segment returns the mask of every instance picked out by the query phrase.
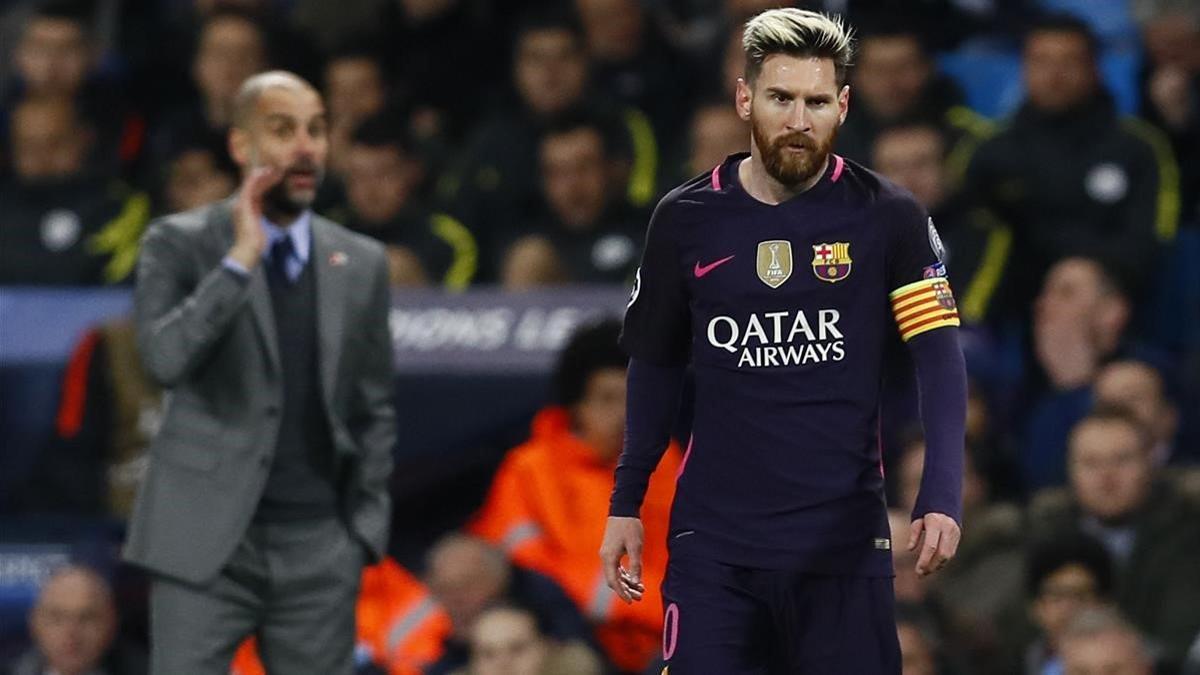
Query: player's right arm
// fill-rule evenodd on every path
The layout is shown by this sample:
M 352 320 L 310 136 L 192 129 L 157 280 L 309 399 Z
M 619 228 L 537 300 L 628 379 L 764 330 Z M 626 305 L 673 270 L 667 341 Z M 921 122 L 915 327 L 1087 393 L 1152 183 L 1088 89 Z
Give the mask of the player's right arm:
M 671 216 L 673 195 L 668 195 L 659 205 L 651 220 L 644 252 L 624 321 L 621 344 L 631 357 L 628 371 L 625 443 L 616 471 L 609 518 L 600 552 L 608 585 L 626 602 L 640 600 L 644 589 L 641 580 L 641 557 L 644 534 L 639 514 L 650 477 L 668 446 L 678 407 L 691 341 L 691 324 L 689 299 Z M 621 568 L 621 560 L 628 556 L 628 570 Z

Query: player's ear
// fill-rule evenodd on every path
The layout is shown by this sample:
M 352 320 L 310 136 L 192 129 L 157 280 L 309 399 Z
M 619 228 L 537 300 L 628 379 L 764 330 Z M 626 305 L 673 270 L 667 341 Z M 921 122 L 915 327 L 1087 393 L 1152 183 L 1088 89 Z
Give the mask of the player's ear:
M 749 85 L 745 79 L 739 77 L 737 81 L 735 92 L 735 107 L 738 115 L 744 121 L 749 121 L 750 115 L 752 93 Z
M 228 150 L 231 156 L 239 167 L 245 167 L 252 163 L 251 142 L 247 131 L 237 126 L 233 126 L 230 130 L 228 137 Z
M 839 116 L 839 125 L 845 122 L 848 113 L 848 109 L 850 94 L 850 85 L 846 84 L 841 89 L 838 96 Z

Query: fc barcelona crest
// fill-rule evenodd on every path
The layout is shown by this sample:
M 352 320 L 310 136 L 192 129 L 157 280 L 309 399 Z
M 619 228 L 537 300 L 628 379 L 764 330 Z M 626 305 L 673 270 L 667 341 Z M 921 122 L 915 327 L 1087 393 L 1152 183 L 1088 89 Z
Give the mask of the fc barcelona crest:
M 852 262 L 849 252 L 849 242 L 836 242 L 834 243 L 824 243 L 812 245 L 814 256 L 812 263 L 814 273 L 818 279 L 831 283 L 840 281 L 846 278 L 851 272 Z
M 758 243 L 756 272 L 763 283 L 774 289 L 779 287 L 791 276 L 793 268 L 793 256 L 790 242 L 785 240 L 769 240 Z

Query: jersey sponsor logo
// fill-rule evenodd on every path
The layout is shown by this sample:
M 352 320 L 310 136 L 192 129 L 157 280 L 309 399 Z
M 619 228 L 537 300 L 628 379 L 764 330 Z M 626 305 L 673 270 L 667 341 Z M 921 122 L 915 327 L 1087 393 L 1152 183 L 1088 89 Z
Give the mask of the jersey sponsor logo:
M 732 255 L 727 256 L 727 257 L 717 260 L 706 265 L 702 265 L 698 260 L 695 264 L 694 270 L 694 276 L 698 279 L 704 277 L 718 267 L 731 260 L 736 256 Z
M 928 217 L 927 226 L 928 237 L 931 248 L 935 255 L 939 263 L 943 263 L 946 258 L 946 249 L 934 224 L 932 217 Z
M 759 243 L 757 250 L 757 274 L 761 281 L 768 286 L 774 289 L 780 286 L 790 278 L 793 268 L 793 259 L 791 243 L 785 240 L 767 240 Z
M 845 356 L 844 336 L 838 327 L 840 312 L 835 309 L 819 309 L 813 318 L 805 310 L 753 313 L 742 323 L 730 316 L 718 315 L 709 320 L 707 330 L 708 343 L 713 347 L 738 356 L 737 367 L 785 367 L 844 360 Z
M 812 263 L 814 273 L 818 279 L 832 283 L 845 279 L 851 271 L 852 261 L 849 254 L 849 242 L 835 242 L 833 243 L 822 243 L 812 245 L 814 256 Z

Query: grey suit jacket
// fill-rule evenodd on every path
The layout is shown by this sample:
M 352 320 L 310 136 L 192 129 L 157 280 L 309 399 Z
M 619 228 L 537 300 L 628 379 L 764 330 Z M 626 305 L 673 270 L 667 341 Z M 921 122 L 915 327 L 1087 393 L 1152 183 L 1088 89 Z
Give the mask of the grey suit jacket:
M 197 584 L 215 578 L 244 535 L 263 493 L 279 431 L 283 392 L 275 323 L 263 265 L 257 266 L 248 282 L 221 266 L 233 240 L 232 199 L 192 211 L 168 216 L 151 224 L 141 244 L 135 295 L 135 316 L 139 349 L 147 373 L 169 390 L 163 425 L 150 446 L 150 467 L 134 508 L 124 558 L 151 571 Z M 390 303 L 386 258 L 381 245 L 321 217 L 313 216 L 310 264 L 315 275 L 320 383 L 343 482 L 340 486 L 342 517 L 375 557 L 384 555 L 390 518 L 389 482 L 395 436 L 392 353 L 388 319 Z

